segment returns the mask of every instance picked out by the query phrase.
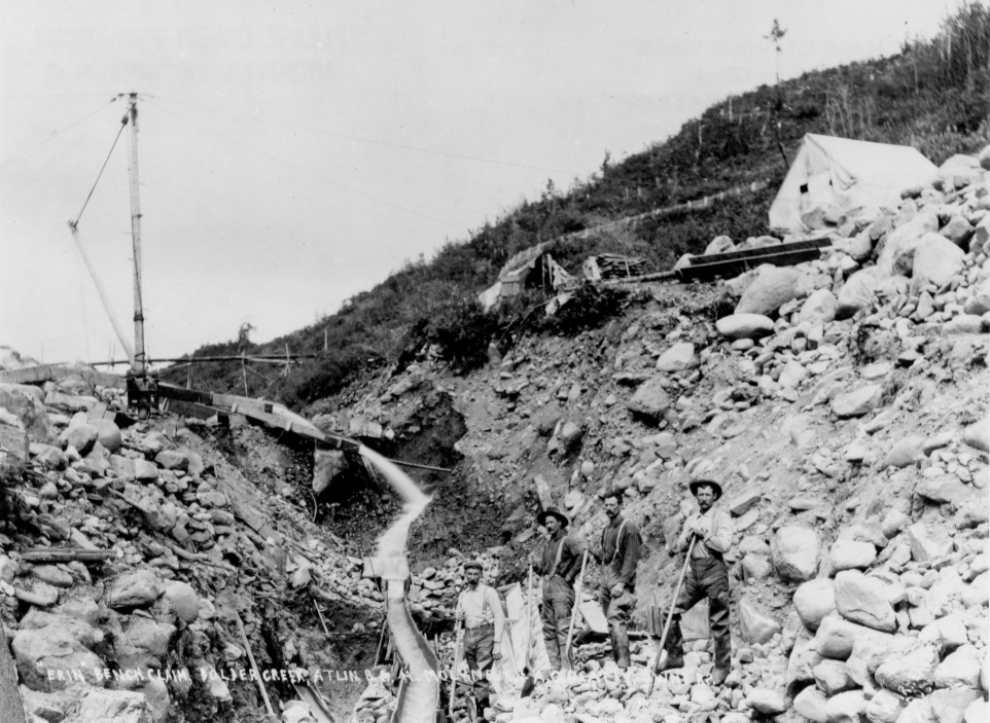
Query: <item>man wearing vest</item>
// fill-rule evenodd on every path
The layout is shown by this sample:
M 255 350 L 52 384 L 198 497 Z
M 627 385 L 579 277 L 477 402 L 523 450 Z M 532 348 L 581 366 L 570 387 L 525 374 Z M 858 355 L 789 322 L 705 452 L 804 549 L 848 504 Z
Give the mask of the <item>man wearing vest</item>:
M 602 534 L 600 549 L 591 553 L 602 567 L 600 578 L 599 599 L 609 626 L 614 659 L 620 669 L 627 669 L 630 664 L 629 640 L 627 626 L 636 601 L 635 592 L 636 569 L 640 556 L 641 538 L 636 525 L 623 519 L 620 512 L 622 500 L 621 492 L 611 491 L 604 497 L 604 508 L 609 521 Z
M 677 545 L 678 550 L 687 550 L 693 537 L 694 545 L 687 566 L 682 587 L 672 613 L 672 620 L 665 646 L 667 657 L 658 669 L 662 670 L 683 667 L 683 642 L 679 617 L 706 596 L 709 600 L 709 623 L 715 642 L 715 665 L 711 680 L 712 685 L 721 685 L 729 674 L 731 661 L 731 645 L 729 623 L 730 612 L 729 603 L 728 569 L 723 556 L 730 548 L 732 536 L 732 523 L 728 512 L 712 507 L 722 496 L 722 487 L 712 480 L 696 480 L 689 486 L 699 505 L 699 512 L 687 518 Z
M 463 621 L 465 626 L 464 643 L 464 651 L 465 661 L 471 671 L 483 671 L 490 668 L 494 661 L 501 658 L 499 643 L 503 636 L 504 616 L 501 603 L 495 590 L 480 582 L 482 573 L 482 564 L 475 560 L 469 560 L 464 566 L 467 587 L 459 597 L 455 612 L 456 621 Z
M 530 560 L 536 573 L 544 577 L 542 611 L 543 637 L 552 668 L 559 671 L 562 667 L 562 658 L 566 658 L 566 668 L 570 670 L 572 661 L 566 648 L 571 616 L 575 599 L 574 582 L 580 572 L 584 546 L 575 537 L 566 535 L 565 531 L 570 521 L 558 509 L 548 508 L 537 517 L 537 522 L 548 530 L 549 538 L 543 548 L 542 555 L 531 554 Z

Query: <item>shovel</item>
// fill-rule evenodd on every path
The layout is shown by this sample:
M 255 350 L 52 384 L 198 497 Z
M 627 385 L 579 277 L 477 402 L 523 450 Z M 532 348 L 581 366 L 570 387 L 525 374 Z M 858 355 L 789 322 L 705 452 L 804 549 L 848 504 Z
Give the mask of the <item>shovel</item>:
M 684 564 L 671 602 L 670 611 L 663 629 L 659 647 L 655 659 L 651 668 L 652 675 L 647 697 L 651 696 L 654 688 L 658 669 L 672 620 L 674 610 L 679 593 L 681 587 L 690 561 L 696 537 L 692 536 L 687 552 Z

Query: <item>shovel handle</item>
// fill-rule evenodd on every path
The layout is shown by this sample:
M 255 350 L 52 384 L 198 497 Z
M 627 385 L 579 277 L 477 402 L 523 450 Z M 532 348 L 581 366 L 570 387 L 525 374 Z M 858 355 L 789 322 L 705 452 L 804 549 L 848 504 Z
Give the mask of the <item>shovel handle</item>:
M 647 697 L 649 698 L 652 694 L 658 672 L 657 672 L 664 647 L 669 632 L 676 603 L 691 557 L 696 537 L 692 536 L 689 545 L 685 559 L 671 603 L 670 609 L 662 634 L 659 647 L 653 664 L 651 667 L 652 676 Z

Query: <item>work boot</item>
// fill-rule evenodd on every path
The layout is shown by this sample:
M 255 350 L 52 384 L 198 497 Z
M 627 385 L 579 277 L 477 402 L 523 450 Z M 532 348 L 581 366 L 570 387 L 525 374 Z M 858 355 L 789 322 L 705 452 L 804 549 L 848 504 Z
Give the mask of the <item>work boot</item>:
M 614 650 L 616 663 L 620 670 L 624 670 L 629 668 L 631 663 L 629 641 L 627 632 L 624 628 L 620 630 L 617 629 L 613 638 L 615 646 Z
M 719 686 L 723 685 L 730 672 L 731 666 L 731 643 L 729 638 L 725 635 L 725 639 L 716 639 L 715 644 L 715 666 L 711 675 L 711 686 Z
M 661 660 L 656 671 L 658 674 L 666 670 L 681 668 L 684 666 L 683 638 L 679 622 L 679 616 L 675 616 L 672 620 L 665 643 L 664 648 L 667 654 L 665 659 L 661 656 Z

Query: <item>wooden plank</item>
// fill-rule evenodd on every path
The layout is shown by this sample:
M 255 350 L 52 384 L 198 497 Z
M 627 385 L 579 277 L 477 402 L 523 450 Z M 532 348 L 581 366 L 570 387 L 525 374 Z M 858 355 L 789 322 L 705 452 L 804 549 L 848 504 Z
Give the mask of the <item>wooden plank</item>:
M 832 245 L 831 237 L 816 238 L 774 245 L 726 252 L 718 254 L 714 254 L 691 257 L 690 266 L 695 267 L 728 261 L 758 257 L 771 253 L 787 253 L 791 251 L 826 248 Z
M 126 385 L 125 377 L 95 370 L 89 367 L 81 366 L 53 365 L 49 364 L 14 370 L 8 370 L 0 371 L 0 382 L 5 383 L 34 384 L 42 383 L 46 381 L 57 381 L 70 376 L 79 376 L 89 383 L 100 386 L 124 389 Z
M 212 418 L 218 414 L 218 410 L 213 407 L 198 403 L 169 398 L 166 398 L 162 404 L 162 410 L 171 413 L 181 416 L 205 420 Z
M 711 280 L 717 277 L 728 278 L 737 276 L 763 264 L 769 264 L 777 266 L 788 266 L 820 258 L 820 248 L 808 248 L 782 253 L 775 253 L 718 263 L 711 263 L 698 266 L 687 266 L 676 271 L 683 282 L 696 279 L 704 281 Z
M 213 394 L 209 392 L 204 392 L 197 390 L 187 389 L 169 384 L 163 383 L 158 384 L 158 393 L 160 397 L 186 402 L 190 402 L 205 405 L 213 405 Z

